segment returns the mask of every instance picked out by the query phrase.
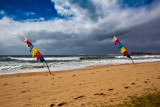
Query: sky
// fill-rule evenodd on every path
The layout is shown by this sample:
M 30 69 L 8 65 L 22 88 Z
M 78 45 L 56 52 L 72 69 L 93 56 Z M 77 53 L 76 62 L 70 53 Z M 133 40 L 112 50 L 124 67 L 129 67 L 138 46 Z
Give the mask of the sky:
M 0 55 L 30 55 L 29 49 L 27 46 L 23 46 L 23 40 L 25 35 L 30 42 L 44 55 L 95 55 L 116 54 L 120 54 L 120 50 L 111 42 L 112 38 L 116 35 L 116 36 L 129 53 L 134 52 L 160 52 L 160 0 L 0 0 Z

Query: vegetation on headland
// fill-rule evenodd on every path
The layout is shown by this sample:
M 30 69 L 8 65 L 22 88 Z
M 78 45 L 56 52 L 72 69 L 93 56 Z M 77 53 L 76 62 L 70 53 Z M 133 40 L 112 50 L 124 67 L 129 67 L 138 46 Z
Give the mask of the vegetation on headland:
M 131 100 L 129 101 L 125 101 L 121 104 L 112 105 L 106 106 L 100 106 L 103 107 L 160 107 L 160 92 L 155 92 L 157 93 L 152 93 L 138 97 L 136 96 L 131 97 Z
M 160 53 L 153 53 L 141 52 L 133 52 L 129 54 L 132 55 L 160 55 Z

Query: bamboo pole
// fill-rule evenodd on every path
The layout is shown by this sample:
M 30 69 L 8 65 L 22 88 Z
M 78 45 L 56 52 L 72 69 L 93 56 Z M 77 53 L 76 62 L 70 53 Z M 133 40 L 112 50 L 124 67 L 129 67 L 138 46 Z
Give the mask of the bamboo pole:
M 133 64 L 135 64 L 132 58 L 129 59 L 131 59 Z
M 44 59 L 44 63 L 45 62 L 47 67 L 50 74 L 51 76 L 51 73 L 48 65 L 46 61 Z

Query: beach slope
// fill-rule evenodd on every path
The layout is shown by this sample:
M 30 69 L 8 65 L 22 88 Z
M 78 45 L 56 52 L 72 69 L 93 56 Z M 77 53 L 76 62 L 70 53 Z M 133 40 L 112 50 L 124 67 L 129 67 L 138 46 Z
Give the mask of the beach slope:
M 77 70 L 73 70 L 63 71 L 52 72 L 50 76 L 48 72 L 34 73 L 26 73 L 7 75 L 0 75 L 0 105 L 3 107 L 58 107 L 56 106 L 77 107 L 81 106 L 84 107 L 91 107 L 105 105 L 121 103 L 125 100 L 129 99 L 129 96 L 138 96 L 146 93 L 150 93 L 160 91 L 160 62 L 150 62 L 152 63 L 129 64 L 120 65 L 102 66 Z

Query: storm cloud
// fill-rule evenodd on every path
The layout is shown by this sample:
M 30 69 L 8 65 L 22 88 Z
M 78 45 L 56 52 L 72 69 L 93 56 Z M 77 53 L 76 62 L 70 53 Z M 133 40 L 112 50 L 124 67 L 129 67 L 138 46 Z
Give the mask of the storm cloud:
M 27 46 L 23 47 L 22 43 L 25 35 L 39 50 L 43 54 L 65 55 L 72 54 L 80 55 L 87 54 L 114 54 L 119 52 L 111 41 L 114 35 L 116 35 L 129 52 L 138 52 L 136 51 L 145 52 L 160 52 L 160 29 L 160 16 L 159 12 L 160 8 L 160 1 L 156 0 L 149 2 L 146 0 L 140 0 L 140 2 L 134 1 L 136 2 L 129 3 L 124 0 L 123 2 L 119 2 L 116 0 L 79 0 L 81 1 L 73 0 L 53 0 L 51 1 L 56 11 L 56 16 L 61 16 L 46 20 L 43 17 L 20 21 L 14 19 L 14 18 L 7 16 L 7 12 L 5 10 L 1 10 L 0 13 L 3 16 L 0 20 L 0 55 L 11 54 L 19 54 L 28 55 L 29 51 Z

